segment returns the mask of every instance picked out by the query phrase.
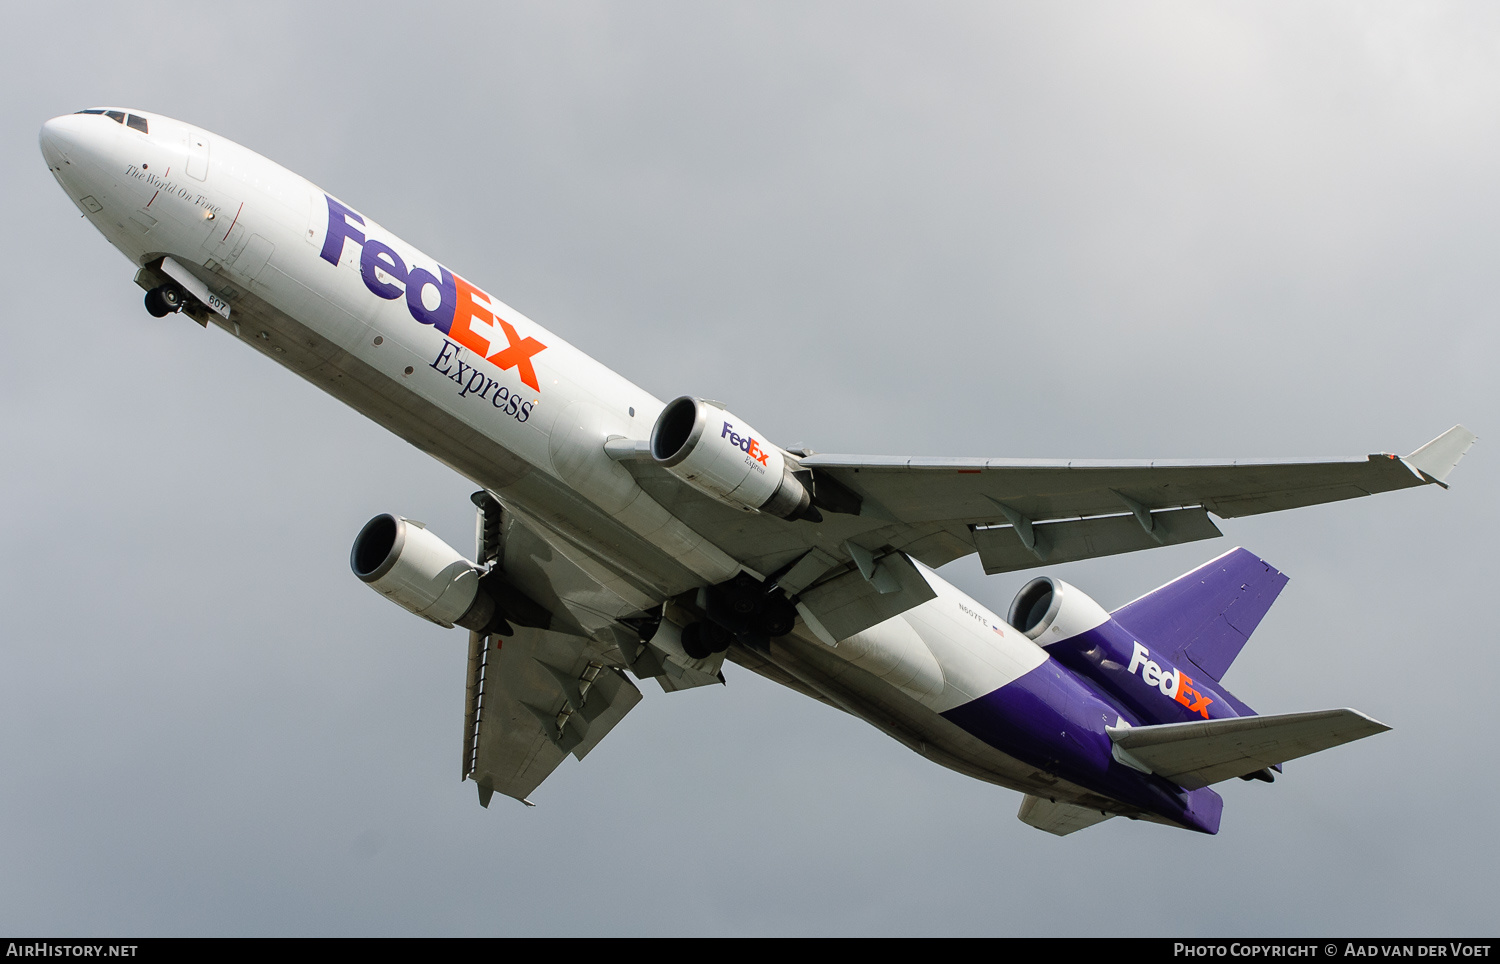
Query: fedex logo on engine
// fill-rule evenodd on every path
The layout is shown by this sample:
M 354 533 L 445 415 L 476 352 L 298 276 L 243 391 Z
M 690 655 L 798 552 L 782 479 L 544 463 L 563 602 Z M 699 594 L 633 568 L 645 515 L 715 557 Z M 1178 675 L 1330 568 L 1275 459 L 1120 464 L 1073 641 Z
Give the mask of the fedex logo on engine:
M 366 287 L 377 296 L 391 301 L 404 297 L 411 317 L 419 323 L 433 326 L 456 343 L 471 350 L 501 370 L 515 368 L 522 383 L 537 391 L 541 390 L 531 359 L 547 347 L 531 336 L 521 338 L 513 325 L 497 314 L 489 295 L 439 264 L 437 275 L 421 267 L 408 266 L 397 252 L 387 244 L 365 237 L 363 216 L 325 194 L 329 211 L 328 230 L 319 256 L 335 266 L 339 264 L 348 240 L 361 247 L 360 273 Z M 435 296 L 436 306 L 428 307 Z
M 1201 694 L 1192 687 L 1193 680 L 1177 669 L 1165 670 L 1154 660 L 1149 659 L 1149 650 L 1136 640 L 1133 644 L 1133 653 L 1127 671 L 1134 676 L 1138 670 L 1143 681 L 1158 688 L 1163 695 L 1176 701 L 1204 718 L 1209 719 L 1207 708 L 1214 700 Z
M 727 438 L 731 445 L 746 453 L 748 457 L 763 466 L 768 466 L 769 453 L 760 447 L 759 441 L 749 436 L 742 436 L 734 432 L 732 423 L 725 420 L 721 434 L 721 438 Z

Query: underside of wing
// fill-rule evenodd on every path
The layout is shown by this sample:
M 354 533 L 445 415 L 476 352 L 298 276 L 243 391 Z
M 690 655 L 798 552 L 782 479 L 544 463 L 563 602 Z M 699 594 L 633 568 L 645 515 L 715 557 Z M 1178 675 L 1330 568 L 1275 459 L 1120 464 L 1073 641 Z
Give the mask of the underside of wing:
M 602 662 L 593 642 L 585 638 L 519 626 L 511 637 L 471 635 L 471 709 L 466 721 L 465 776 L 478 784 L 481 802 L 486 806 L 495 791 L 522 801 L 571 753 L 581 760 L 642 697 L 623 672 Z
M 521 517 L 484 491 L 472 497 L 478 509 L 476 556 L 486 568 L 486 583 L 494 588 L 498 618 L 486 632 L 470 633 L 463 736 L 463 778 L 475 781 L 485 807 L 495 792 L 523 801 L 570 754 L 582 760 L 642 697 L 624 671 L 627 667 L 638 679 L 655 678 L 666 692 L 722 683 L 723 651 L 699 659 L 688 655 L 681 638 L 681 623 L 664 619 L 663 605 L 641 611 L 636 588 L 623 585 L 599 560 L 582 553 L 566 539 L 548 539 L 546 530 Z
M 1225 462 L 1146 461 L 1117 463 L 1077 460 L 1055 462 L 1011 459 L 879 458 L 813 454 L 800 464 L 817 475 L 826 474 L 862 498 L 861 514 L 884 515 L 912 527 L 940 532 L 969 543 L 990 574 L 1220 536 L 1209 514 L 1230 518 L 1312 505 L 1433 483 L 1441 485 L 1476 436 L 1457 425 L 1407 457 L 1381 454 L 1358 458 L 1287 461 L 1244 460 Z M 947 562 L 911 553 L 930 565 Z
M 475 781 L 485 807 L 495 792 L 523 801 L 570 753 L 582 760 L 642 697 L 621 669 L 639 648 L 637 629 L 631 625 L 632 605 L 591 574 L 585 564 L 567 556 L 485 492 L 472 496 L 478 510 L 476 555 L 506 591 L 496 603 L 505 618 L 500 631 L 470 634 L 463 737 L 463 777 Z
M 844 456 L 794 452 L 797 478 L 811 493 L 816 516 L 791 520 L 731 506 L 676 478 L 651 457 L 646 442 L 619 442 L 610 450 L 652 499 L 749 569 L 756 578 L 774 582 L 795 602 L 810 630 L 825 641 L 853 633 L 926 600 L 923 581 L 911 577 L 913 561 L 934 568 L 975 552 L 987 573 L 1000 573 L 1218 537 L 1222 533 L 1211 517 L 1234 518 L 1430 484 L 1442 485 L 1476 436 L 1457 425 L 1404 458 L 1387 454 L 1342 459 L 1118 462 Z

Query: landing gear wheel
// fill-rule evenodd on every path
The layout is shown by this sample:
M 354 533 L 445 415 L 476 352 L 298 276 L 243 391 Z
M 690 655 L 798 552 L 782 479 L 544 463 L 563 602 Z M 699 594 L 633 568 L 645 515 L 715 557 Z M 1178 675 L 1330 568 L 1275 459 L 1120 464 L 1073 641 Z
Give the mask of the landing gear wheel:
M 688 656 L 694 659 L 705 659 L 713 653 L 703 638 L 703 622 L 694 622 L 684 627 L 681 633 L 681 645 Z
M 155 317 L 164 317 L 168 314 L 181 310 L 184 298 L 182 290 L 176 284 L 163 284 L 148 291 L 145 296 L 145 307 L 150 314 Z
M 705 659 L 714 654 L 725 652 L 733 639 L 733 633 L 715 623 L 704 621 L 692 623 L 684 627 L 681 634 L 681 642 L 685 653 L 693 659 Z
M 774 607 L 770 611 L 753 616 L 750 621 L 751 632 L 770 638 L 777 638 L 789 634 L 795 626 L 796 612 L 795 607 Z
M 734 637 L 729 630 L 715 623 L 705 623 L 703 632 L 704 640 L 708 645 L 711 652 L 716 654 L 725 652 L 733 641 Z

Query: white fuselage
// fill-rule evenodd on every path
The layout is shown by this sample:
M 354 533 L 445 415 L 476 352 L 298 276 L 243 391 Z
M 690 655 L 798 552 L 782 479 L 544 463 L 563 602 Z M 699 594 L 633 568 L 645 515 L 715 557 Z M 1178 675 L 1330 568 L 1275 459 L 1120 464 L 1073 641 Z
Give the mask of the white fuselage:
M 696 587 L 722 582 L 747 567 L 652 499 L 604 448 L 610 438 L 645 440 L 664 403 L 281 166 L 232 142 L 157 114 L 130 111 L 149 122 L 148 134 L 93 113 L 50 120 L 42 132 L 43 154 L 59 182 L 98 230 L 139 267 L 169 255 L 228 305 L 228 316 L 208 315 L 222 329 L 354 407 L 490 491 L 600 587 L 593 595 L 573 598 L 585 629 L 649 608 Z M 785 675 L 948 766 L 1005 785 L 1081 799 L 1083 792 L 995 750 L 937 715 L 1003 687 L 1047 662 L 1046 651 L 924 567 L 937 598 L 829 648 L 801 629 L 772 643 L 771 658 Z M 445 311 L 458 302 L 447 331 L 423 321 Z

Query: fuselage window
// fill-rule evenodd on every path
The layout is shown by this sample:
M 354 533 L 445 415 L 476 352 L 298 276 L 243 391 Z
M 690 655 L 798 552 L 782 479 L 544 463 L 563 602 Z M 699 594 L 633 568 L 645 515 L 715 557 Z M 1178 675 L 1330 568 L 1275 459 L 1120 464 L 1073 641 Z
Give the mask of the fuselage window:
M 144 134 L 149 133 L 147 120 L 141 116 L 132 114 L 127 117 L 127 126 Z

